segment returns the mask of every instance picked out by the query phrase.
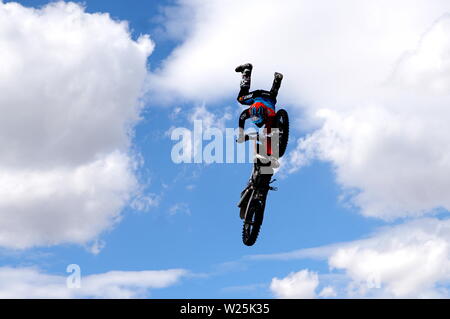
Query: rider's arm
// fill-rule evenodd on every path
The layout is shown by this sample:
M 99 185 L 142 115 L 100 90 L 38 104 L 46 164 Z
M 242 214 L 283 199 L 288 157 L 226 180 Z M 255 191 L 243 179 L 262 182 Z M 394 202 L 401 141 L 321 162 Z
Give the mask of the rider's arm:
M 245 109 L 241 114 L 239 118 L 239 140 L 245 140 L 244 127 L 245 129 L 245 121 L 250 118 L 250 113 L 249 109 Z
M 254 92 L 252 92 L 246 95 L 239 95 L 238 100 L 239 103 L 243 105 L 252 105 L 254 102 Z

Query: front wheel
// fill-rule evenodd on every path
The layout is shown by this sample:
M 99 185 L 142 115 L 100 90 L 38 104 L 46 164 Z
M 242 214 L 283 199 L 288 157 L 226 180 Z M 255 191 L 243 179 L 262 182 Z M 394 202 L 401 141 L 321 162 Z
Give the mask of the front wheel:
M 264 208 L 260 200 L 253 199 L 249 204 L 243 227 L 243 243 L 248 246 L 252 246 L 255 244 L 258 237 L 263 220 Z

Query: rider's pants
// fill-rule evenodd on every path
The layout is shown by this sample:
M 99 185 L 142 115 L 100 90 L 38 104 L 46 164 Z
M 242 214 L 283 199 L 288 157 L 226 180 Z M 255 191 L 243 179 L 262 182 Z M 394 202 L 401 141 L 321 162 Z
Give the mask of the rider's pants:
M 240 91 L 238 97 L 238 101 L 242 97 L 246 96 L 250 94 L 251 81 L 251 77 L 252 73 L 251 70 L 245 70 L 242 75 L 242 78 L 240 86 Z M 281 85 L 281 81 L 276 78 L 275 78 L 270 92 L 268 92 L 273 99 L 276 100 Z

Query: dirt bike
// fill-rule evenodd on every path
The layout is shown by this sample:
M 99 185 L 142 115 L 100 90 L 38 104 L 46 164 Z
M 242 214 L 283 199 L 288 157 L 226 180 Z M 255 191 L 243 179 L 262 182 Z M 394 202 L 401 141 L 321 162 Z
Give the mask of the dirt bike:
M 271 180 L 273 174 L 273 170 L 271 161 L 266 161 L 261 157 L 255 156 L 255 161 L 253 165 L 253 171 L 247 187 L 242 191 L 240 200 L 238 206 L 240 209 L 240 218 L 244 221 L 242 237 L 244 245 L 252 246 L 256 243 L 264 217 L 267 195 L 270 190 L 278 190 L 270 185 L 277 180 Z M 284 109 L 280 109 L 276 115 L 273 127 L 273 131 L 262 138 L 273 138 L 274 143 L 273 148 L 275 150 L 276 157 L 280 158 L 285 155 L 289 139 L 289 118 L 288 114 Z M 245 141 L 251 140 L 255 141 L 255 150 L 261 137 L 259 133 L 254 133 L 245 135 Z

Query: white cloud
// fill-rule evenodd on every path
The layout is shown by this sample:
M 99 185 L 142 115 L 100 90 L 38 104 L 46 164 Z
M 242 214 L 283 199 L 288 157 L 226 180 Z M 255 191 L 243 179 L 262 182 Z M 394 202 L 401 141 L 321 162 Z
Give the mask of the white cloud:
M 253 88 L 269 88 L 274 70 L 286 74 L 279 98 L 279 105 L 287 105 L 295 124 L 295 115 L 301 113 L 306 117 L 300 130 L 313 132 L 299 141 L 296 148 L 285 161 L 285 171 L 292 172 L 314 160 L 329 161 L 335 169 L 337 182 L 343 187 L 343 193 L 364 215 L 389 220 L 405 217 L 419 217 L 440 208 L 450 209 L 450 187 L 447 176 L 450 169 L 450 130 L 448 125 L 450 98 L 450 42 L 448 36 L 450 29 L 450 2 L 443 0 L 358 1 L 350 0 L 337 2 L 321 1 L 284 1 L 282 6 L 278 1 L 220 1 L 180 0 L 181 12 L 193 12 L 190 26 L 183 25 L 185 40 L 153 75 L 153 90 L 172 96 L 201 101 L 234 98 L 238 90 L 239 78 L 232 70 L 242 62 L 252 62 L 254 66 Z M 281 259 L 329 256 L 330 266 L 344 270 L 351 282 L 348 293 L 354 296 L 422 297 L 449 295 L 440 287 L 448 282 L 448 222 L 434 219 L 421 219 L 379 232 L 366 240 L 279 255 Z M 289 292 L 291 277 L 285 281 L 277 279 L 280 288 L 285 283 Z M 379 283 L 382 288 L 366 288 Z M 249 22 L 248 17 L 259 17 Z
M 286 277 L 281 279 L 273 278 L 271 283 L 270 288 L 272 292 L 277 298 L 284 299 L 311 299 L 316 297 L 316 290 L 319 284 L 319 281 L 317 273 L 311 272 L 308 270 L 303 270 L 296 273 L 291 273 Z
M 207 99 L 226 96 L 238 90 L 239 78 L 233 71 L 237 64 L 248 61 L 255 63 L 254 86 L 270 87 L 274 70 L 278 69 L 287 75 L 282 91 L 282 96 L 288 95 L 289 99 L 315 100 L 321 97 L 334 105 L 337 98 L 354 100 L 349 94 L 355 95 L 360 91 L 348 92 L 352 88 L 363 86 L 366 93 L 368 83 L 373 84 L 383 80 L 395 61 L 405 50 L 414 48 L 425 28 L 450 7 L 445 1 L 414 1 L 414 6 L 408 1 L 380 1 L 376 3 L 351 0 L 335 3 L 324 1 L 285 1 L 282 6 L 276 1 L 216 1 L 180 0 L 180 15 L 187 10 L 194 11 L 184 43 L 175 50 L 155 77 L 161 87 L 188 98 Z M 172 11 L 167 23 L 178 18 Z M 246 24 L 249 15 L 260 17 Z
M 111 228 L 120 218 L 120 211 L 139 187 L 134 173 L 135 161 L 128 151 L 132 127 L 139 119 L 140 106 L 139 99 L 147 73 L 146 61 L 154 46 L 146 35 L 134 41 L 131 37 L 126 23 L 112 20 L 107 14 L 87 14 L 78 4 L 59 2 L 36 9 L 27 8 L 15 3 L 0 3 L 0 58 L 3 62 L 0 78 L 0 107 L 1 114 L 0 125 L 0 245 L 4 247 L 18 248 L 65 243 L 83 244 L 96 239 L 101 232 Z
M 191 215 L 191 210 L 188 204 L 186 203 L 175 203 L 169 210 L 169 214 L 172 216 L 180 214 Z
M 100 253 L 104 248 L 106 246 L 106 242 L 98 239 L 89 244 L 91 245 L 87 247 L 87 249 L 88 251 L 93 254 L 96 255 L 100 254 Z
M 232 116 L 229 110 L 225 110 L 224 114 L 217 114 L 207 109 L 205 104 L 194 107 L 189 116 L 189 120 L 192 124 L 196 121 L 201 121 L 203 129 L 205 131 L 217 128 L 225 131 L 226 125 L 226 121 L 231 120 Z
M 387 219 L 408 216 L 419 216 L 438 207 L 449 208 L 449 186 L 445 176 L 449 168 L 450 133 L 446 120 L 448 116 L 450 67 L 448 34 L 450 3 L 444 0 L 382 1 L 364 1 L 350 0 L 333 3 L 326 1 L 286 1 L 281 5 L 275 1 L 217 1 L 179 0 L 181 15 L 190 12 L 191 24 L 183 27 L 184 41 L 152 76 L 153 90 L 163 92 L 165 96 L 177 96 L 200 101 L 234 97 L 238 91 L 239 77 L 232 71 L 236 65 L 249 61 L 255 63 L 253 88 L 270 88 L 274 70 L 286 74 L 279 98 L 281 106 L 286 104 L 303 109 L 309 128 L 316 126 L 317 130 L 299 144 L 298 148 L 293 152 L 288 170 L 292 171 L 314 159 L 329 161 L 335 168 L 337 179 L 353 202 L 365 215 Z M 176 16 L 172 9 L 169 21 Z M 247 22 L 250 15 L 258 18 Z
M 139 211 L 148 212 L 151 208 L 159 206 L 161 198 L 161 195 L 159 195 L 152 193 L 147 193 L 149 194 L 145 194 L 137 195 L 131 204 L 131 207 Z
M 5 299 L 9 298 L 16 299 L 44 299 L 91 298 L 102 299 L 145 298 L 149 297 L 152 289 L 159 289 L 168 287 L 177 283 L 181 278 L 187 274 L 187 271 L 179 269 L 156 271 L 114 271 L 95 275 L 81 276 L 81 288 L 67 288 L 67 276 L 49 275 L 35 268 L 20 268 L 0 267 L 0 298 Z
M 186 274 L 186 270 L 177 269 L 172 270 L 154 271 L 126 272 L 128 271 L 115 271 L 97 275 L 91 275 L 82 280 L 81 292 L 77 293 L 77 297 L 88 296 L 95 298 L 129 298 L 144 297 L 148 295 L 148 289 L 161 289 L 172 285 L 178 282 L 182 276 Z
M 320 297 L 325 298 L 330 298 L 338 296 L 334 288 L 330 286 L 326 286 L 328 287 L 323 288 L 321 292 L 319 294 Z
M 449 113 L 450 92 L 448 86 L 450 75 L 450 43 L 446 36 L 450 30 L 450 17 L 445 15 L 434 23 L 422 37 L 417 48 L 404 54 L 398 61 L 393 72 L 378 91 L 379 97 L 369 97 L 371 100 L 349 110 L 323 109 L 315 114 L 325 122 L 321 128 L 299 142 L 297 148 L 291 155 L 289 169 L 291 173 L 315 158 L 333 163 L 338 181 L 351 195 L 352 203 L 359 207 L 364 215 L 388 220 L 408 216 L 419 216 L 438 208 L 450 209 L 449 194 L 450 185 L 445 177 L 450 168 L 449 156 L 450 132 L 445 119 Z
M 336 296 L 349 297 L 406 298 L 446 298 L 450 295 L 446 287 L 450 282 L 450 219 L 442 220 L 431 218 L 422 218 L 399 225 L 383 228 L 365 239 L 296 251 L 290 253 L 252 256 L 251 259 L 264 260 L 289 260 L 322 257 L 326 256 L 331 272 L 327 274 L 320 274 L 320 282 L 327 285 L 318 296 L 325 297 L 332 297 Z M 285 282 L 287 289 L 297 286 L 291 283 L 296 280 L 290 279 Z
M 332 245 L 310 248 L 306 248 L 288 252 L 280 253 L 269 254 L 251 255 L 245 257 L 246 259 L 255 260 L 284 260 L 305 259 L 309 259 L 326 260 L 330 254 L 331 254 L 339 247 L 341 247 L 342 243 L 338 243 Z
M 49 245 L 67 242 L 82 244 L 94 238 L 102 231 L 114 225 L 120 218 L 120 210 L 129 199 L 130 193 L 135 187 L 136 181 L 129 167 L 129 159 L 126 155 L 119 153 L 113 153 L 105 157 L 86 165 L 66 168 L 62 167 L 41 171 L 37 171 L 27 168 L 10 169 L 0 174 L 1 185 L 0 192 L 0 245 L 5 247 L 24 248 L 36 245 Z
M 424 219 L 387 229 L 367 239 L 350 243 L 336 250 L 329 258 L 329 264 L 331 268 L 343 269 L 352 280 L 349 290 L 350 296 L 377 296 L 405 298 L 411 298 L 449 296 L 446 292 L 438 287 L 446 284 L 450 278 L 450 220 L 442 221 L 432 219 Z

